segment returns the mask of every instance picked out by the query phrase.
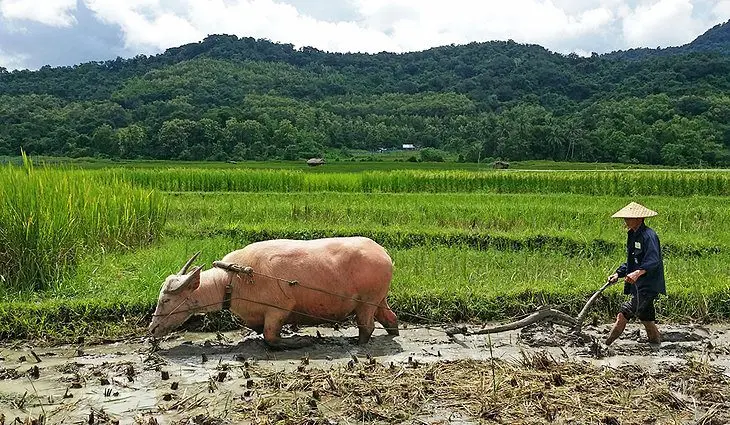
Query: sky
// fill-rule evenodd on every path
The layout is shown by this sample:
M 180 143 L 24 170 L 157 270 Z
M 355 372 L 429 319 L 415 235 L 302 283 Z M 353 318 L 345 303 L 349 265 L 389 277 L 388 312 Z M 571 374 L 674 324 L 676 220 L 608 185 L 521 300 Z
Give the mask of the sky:
M 265 38 L 276 42 L 291 43 L 297 47 L 312 46 L 325 51 L 377 53 L 383 51 L 397 52 L 416 51 L 442 45 L 512 39 L 517 42 L 542 45 L 551 51 L 584 55 L 641 47 L 666 47 L 687 44 L 713 26 L 730 20 L 730 0 L 0 0 L 0 66 L 9 69 L 37 69 L 44 65 L 63 66 L 93 61 L 160 53 L 167 48 L 198 41 L 210 34 L 234 34 L 240 37 Z

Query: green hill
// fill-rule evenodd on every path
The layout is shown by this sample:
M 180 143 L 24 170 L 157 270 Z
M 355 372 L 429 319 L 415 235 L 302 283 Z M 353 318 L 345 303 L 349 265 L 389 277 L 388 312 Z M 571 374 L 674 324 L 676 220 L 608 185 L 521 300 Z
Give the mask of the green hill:
M 620 59 L 645 59 L 650 57 L 680 55 L 702 52 L 709 52 L 723 54 L 730 54 L 730 21 L 717 25 L 707 31 L 688 44 L 681 46 L 651 49 L 649 48 L 640 48 L 614 52 L 610 53 L 604 56 Z
M 727 53 L 729 25 L 725 24 L 712 29 L 687 46 L 652 53 L 631 51 L 586 58 L 550 52 L 540 46 L 504 41 L 445 46 L 412 53 L 344 54 L 227 35 L 210 36 L 202 41 L 170 49 L 161 54 L 31 71 L 0 71 L 0 155 L 17 155 L 21 148 L 34 155 L 85 156 L 169 159 L 295 159 L 325 154 L 346 157 L 349 149 L 397 148 L 406 143 L 458 153 L 465 162 L 497 157 L 512 160 L 543 159 L 681 165 L 727 165 L 730 161 L 730 57 Z

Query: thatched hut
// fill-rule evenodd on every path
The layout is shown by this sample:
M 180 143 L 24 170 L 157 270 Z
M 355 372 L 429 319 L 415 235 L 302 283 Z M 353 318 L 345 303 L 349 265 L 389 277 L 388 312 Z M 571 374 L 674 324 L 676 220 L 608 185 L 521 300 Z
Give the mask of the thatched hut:
M 310 158 L 310 159 L 306 161 L 307 165 L 312 166 L 318 166 L 323 165 L 325 164 L 325 160 L 322 158 Z

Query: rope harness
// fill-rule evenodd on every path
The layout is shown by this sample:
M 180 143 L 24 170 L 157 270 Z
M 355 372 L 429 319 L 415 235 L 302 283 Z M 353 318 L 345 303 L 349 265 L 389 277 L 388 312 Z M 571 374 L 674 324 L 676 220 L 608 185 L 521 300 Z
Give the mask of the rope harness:
M 252 267 L 246 266 L 241 266 L 236 264 L 219 261 L 216 261 L 212 263 L 214 267 L 234 272 L 238 274 L 244 274 L 248 276 L 250 280 L 249 283 L 254 283 L 253 278 L 254 275 L 264 277 L 288 284 L 290 286 L 298 286 L 306 289 L 315 291 L 347 300 L 369 305 L 380 308 L 382 305 L 339 294 L 322 289 L 303 284 L 296 280 L 290 280 L 254 271 Z M 232 291 L 232 279 L 226 287 L 226 296 L 230 296 L 229 291 Z M 289 298 L 287 294 L 283 294 Z M 412 316 L 422 318 L 415 315 Z
M 223 302 L 222 307 L 222 311 L 229 311 L 231 306 L 232 288 L 233 288 L 232 283 L 233 277 L 232 275 L 225 288 Z M 236 270 L 232 270 L 232 266 L 238 268 L 238 266 L 231 264 L 225 264 L 229 267 L 219 267 L 228 270 L 235 271 L 238 273 L 240 272 Z M 245 270 L 240 271 L 248 274 L 252 273 L 253 270 L 249 267 Z M 215 267 L 217 262 L 214 262 Z

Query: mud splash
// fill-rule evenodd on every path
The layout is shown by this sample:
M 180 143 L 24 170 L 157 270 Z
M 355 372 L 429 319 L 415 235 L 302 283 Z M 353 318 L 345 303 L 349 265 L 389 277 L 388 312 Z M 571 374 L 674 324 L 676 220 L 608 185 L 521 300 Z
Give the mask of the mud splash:
M 657 419 L 708 418 L 730 420 L 723 412 L 730 411 L 730 337 L 725 326 L 662 326 L 664 342 L 655 348 L 649 345 L 639 327 L 630 325 L 622 337 L 608 349 L 600 343 L 609 326 L 588 327 L 579 338 L 561 326 L 546 324 L 498 334 L 449 337 L 437 329 L 405 328 L 397 338 L 377 329 L 371 343 L 362 347 L 355 345 L 357 330 L 353 326 L 341 329 L 305 328 L 296 333 L 313 345 L 291 351 L 270 351 L 259 336 L 240 331 L 222 334 L 184 333 L 163 341 L 155 352 L 145 340 L 85 347 L 65 346 L 37 349 L 30 347 L 0 347 L 0 409 L 7 423 L 44 416 L 46 423 L 201 424 L 277 421 L 329 424 L 364 420 L 381 423 L 462 421 L 535 422 L 549 421 L 623 423 L 637 421 L 635 403 L 643 397 L 651 408 L 641 410 Z M 619 388 L 628 388 L 632 397 L 613 400 Z M 576 402 L 586 408 L 575 410 Z

